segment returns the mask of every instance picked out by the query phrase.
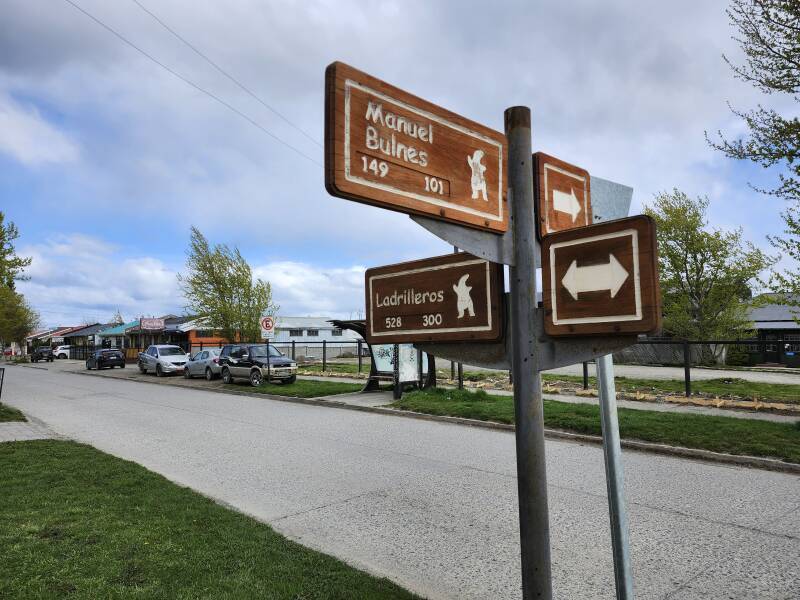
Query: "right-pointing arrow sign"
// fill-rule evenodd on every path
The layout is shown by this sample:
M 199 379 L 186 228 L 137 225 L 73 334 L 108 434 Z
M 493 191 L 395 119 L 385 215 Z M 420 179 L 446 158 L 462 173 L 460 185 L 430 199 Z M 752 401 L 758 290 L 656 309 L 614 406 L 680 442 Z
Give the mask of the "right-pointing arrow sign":
M 609 262 L 605 264 L 577 267 L 577 260 L 573 260 L 562 280 L 563 285 L 574 299 L 578 301 L 578 294 L 582 292 L 591 292 L 609 290 L 613 299 L 629 276 L 628 272 L 620 263 L 613 254 L 609 253 Z
M 578 215 L 581 211 L 581 206 L 579 201 L 575 194 L 574 189 L 570 188 L 570 193 L 568 194 L 559 190 L 553 189 L 553 206 L 555 211 L 562 212 L 570 215 L 573 223 L 576 221 Z

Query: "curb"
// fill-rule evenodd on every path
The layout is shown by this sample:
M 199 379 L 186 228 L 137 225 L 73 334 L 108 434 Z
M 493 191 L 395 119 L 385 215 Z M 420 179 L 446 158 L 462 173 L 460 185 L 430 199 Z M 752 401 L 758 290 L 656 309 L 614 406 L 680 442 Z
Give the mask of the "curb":
M 208 392 L 266 399 L 315 406 L 321 406 L 412 419 L 511 432 L 515 431 L 515 425 L 473 419 L 415 412 L 383 407 L 360 406 L 345 403 L 338 400 L 336 395 L 313 398 L 305 398 L 214 388 L 193 388 Z M 800 464 L 786 462 L 776 459 L 739 455 L 626 439 L 621 439 L 621 447 L 631 450 L 728 465 L 732 465 L 771 471 L 800 475 Z M 556 429 L 545 428 L 545 437 L 582 444 L 603 445 L 602 437 Z M 115 380 L 160 385 L 164 385 L 156 381 L 143 381 L 109 377 Z M 65 371 L 68 373 L 92 377 L 104 377 L 90 373 Z M 189 386 L 176 384 L 183 389 L 194 389 Z

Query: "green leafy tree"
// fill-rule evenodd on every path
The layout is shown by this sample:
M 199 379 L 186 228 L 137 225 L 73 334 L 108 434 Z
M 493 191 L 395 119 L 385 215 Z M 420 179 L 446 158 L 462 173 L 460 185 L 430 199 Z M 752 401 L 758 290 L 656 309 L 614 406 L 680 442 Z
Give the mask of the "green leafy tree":
M 178 280 L 187 301 L 186 310 L 205 319 L 209 327 L 220 331 L 222 337 L 230 341 L 258 341 L 260 337 L 260 316 L 265 315 L 275 315 L 279 307 L 272 303 L 271 285 L 260 279 L 254 280 L 251 268 L 237 248 L 230 249 L 227 245 L 211 245 L 197 228 L 192 227 L 186 265 L 187 273 L 178 275 Z
M 657 194 L 651 206 L 645 207 L 645 212 L 655 219 L 657 230 L 660 278 L 664 315 L 664 330 L 677 338 L 692 340 L 708 340 L 737 337 L 747 334 L 753 326 L 747 317 L 752 284 L 759 282 L 759 275 L 775 261 L 750 243 L 742 241 L 742 230 L 728 231 L 708 228 L 706 216 L 709 201 L 704 198 L 693 199 L 677 189 L 670 193 Z M 703 350 L 705 359 L 716 359 L 721 349 L 708 347 Z
M 39 316 L 28 304 L 23 295 L 6 286 L 0 286 L 0 338 L 4 344 L 15 342 L 22 346 L 26 337 L 39 326 Z
M 748 130 L 748 135 L 734 140 L 726 139 L 720 131 L 718 141 L 709 141 L 712 146 L 732 158 L 749 160 L 766 168 L 777 167 L 781 170 L 776 188 L 758 191 L 787 200 L 788 204 L 782 215 L 785 225 L 783 233 L 769 237 L 770 242 L 782 255 L 800 266 L 800 120 L 797 115 L 800 110 L 800 3 L 796 0 L 733 0 L 727 12 L 730 22 L 737 32 L 733 39 L 738 42 L 745 55 L 743 64 L 736 64 L 727 57 L 723 57 L 733 71 L 735 77 L 749 83 L 767 95 L 788 97 L 795 103 L 788 116 L 760 105 L 750 111 L 731 110 L 743 120 Z M 789 296 L 800 294 L 800 268 L 772 272 L 772 288 Z
M 27 279 L 24 275 L 24 269 L 30 265 L 32 260 L 30 257 L 25 258 L 17 256 L 15 249 L 14 242 L 19 236 L 19 232 L 15 224 L 9 221 L 6 225 L 4 212 L 0 211 L 0 285 L 13 290 L 15 286 L 15 281 Z

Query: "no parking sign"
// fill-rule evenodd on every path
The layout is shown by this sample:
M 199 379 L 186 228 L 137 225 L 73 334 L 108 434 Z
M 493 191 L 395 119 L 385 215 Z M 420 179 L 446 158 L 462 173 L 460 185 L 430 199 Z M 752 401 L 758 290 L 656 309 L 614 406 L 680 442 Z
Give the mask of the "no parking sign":
M 260 319 L 261 331 L 261 335 L 262 339 L 270 339 L 274 337 L 275 333 L 275 322 L 273 317 L 269 316 L 265 316 Z

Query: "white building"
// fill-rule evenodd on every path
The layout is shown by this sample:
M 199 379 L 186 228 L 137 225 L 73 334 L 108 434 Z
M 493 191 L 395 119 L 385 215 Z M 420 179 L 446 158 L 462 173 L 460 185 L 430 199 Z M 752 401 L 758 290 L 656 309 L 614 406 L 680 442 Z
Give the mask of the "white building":
M 362 337 L 350 330 L 342 330 L 333 326 L 330 322 L 328 317 L 299 317 L 277 316 L 275 328 L 276 332 L 272 342 L 283 344 L 294 341 L 298 344 L 313 343 L 321 343 L 324 339 L 329 345 L 343 344 L 351 345 L 355 342 L 363 341 Z

